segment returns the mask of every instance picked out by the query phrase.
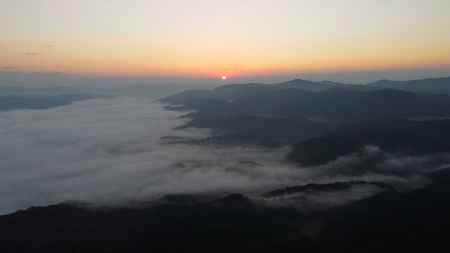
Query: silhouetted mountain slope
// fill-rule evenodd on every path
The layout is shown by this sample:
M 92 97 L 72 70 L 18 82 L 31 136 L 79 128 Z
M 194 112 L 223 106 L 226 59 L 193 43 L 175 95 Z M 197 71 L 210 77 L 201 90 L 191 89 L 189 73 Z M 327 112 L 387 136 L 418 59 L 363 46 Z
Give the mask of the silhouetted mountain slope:
M 294 145 L 293 151 L 289 154 L 289 158 L 304 165 L 317 165 L 329 162 L 334 160 L 341 156 L 357 152 L 366 146 L 371 145 L 377 146 L 383 151 L 392 153 L 418 155 L 433 154 L 441 152 L 450 152 L 450 120 L 431 120 L 427 121 L 405 120 L 396 120 L 392 121 L 371 121 L 338 129 L 324 136 L 307 140 Z
M 288 88 L 293 88 L 302 90 L 309 91 L 317 92 L 326 90 L 331 88 L 342 87 L 348 86 L 345 84 L 328 81 L 325 81 L 317 82 L 300 79 L 295 79 L 290 81 L 289 81 L 278 84 L 279 87 Z
M 213 129 L 213 136 L 203 140 L 206 142 L 226 144 L 240 143 L 255 144 L 261 144 L 267 146 L 276 146 L 295 143 L 302 140 L 316 136 L 320 136 L 324 132 L 330 130 L 333 124 L 307 120 L 301 118 L 277 117 L 270 115 L 249 115 L 226 113 L 203 112 L 188 115 L 193 118 L 183 127 L 192 127 Z

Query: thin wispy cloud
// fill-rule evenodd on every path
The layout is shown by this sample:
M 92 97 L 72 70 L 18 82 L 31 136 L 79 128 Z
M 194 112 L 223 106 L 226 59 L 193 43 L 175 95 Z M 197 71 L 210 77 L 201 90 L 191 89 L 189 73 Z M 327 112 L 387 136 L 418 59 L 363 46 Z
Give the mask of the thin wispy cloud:
M 0 66 L 0 69 L 2 70 L 9 71 L 16 70 L 19 68 L 16 66 Z
M 33 57 L 36 56 L 40 55 L 40 53 L 36 52 L 24 52 L 24 55 Z

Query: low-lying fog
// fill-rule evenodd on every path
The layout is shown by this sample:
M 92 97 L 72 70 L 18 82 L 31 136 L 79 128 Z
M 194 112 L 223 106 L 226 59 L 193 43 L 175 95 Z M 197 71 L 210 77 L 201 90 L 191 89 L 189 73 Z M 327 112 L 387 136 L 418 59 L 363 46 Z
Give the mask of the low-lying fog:
M 180 117 L 183 113 L 164 110 L 162 105 L 144 97 L 106 97 L 79 101 L 58 107 L 35 110 L 24 109 L 0 112 L 0 215 L 20 209 L 38 205 L 47 205 L 67 201 L 85 201 L 97 204 L 119 204 L 151 200 L 167 194 L 185 193 L 192 194 L 227 193 L 241 192 L 254 196 L 277 188 L 309 183 L 359 179 L 400 183 L 413 182 L 415 186 L 424 184 L 428 181 L 416 173 L 401 173 L 405 167 L 412 168 L 417 165 L 429 163 L 429 158 L 393 157 L 384 161 L 382 168 L 390 168 L 387 173 L 382 170 L 356 173 L 350 168 L 361 160 L 360 156 L 349 156 L 327 165 L 310 168 L 301 168 L 284 160 L 289 148 L 270 150 L 258 147 L 197 145 L 184 143 L 170 143 L 168 136 L 199 138 L 208 136 L 208 131 L 196 129 L 174 130 L 187 120 Z M 317 200 L 317 195 L 311 196 L 314 201 L 328 201 L 335 202 L 341 199 L 345 201 L 365 197 L 378 190 L 372 187 L 349 191 L 350 196 L 327 195 Z M 367 147 L 367 156 L 380 151 L 375 147 Z

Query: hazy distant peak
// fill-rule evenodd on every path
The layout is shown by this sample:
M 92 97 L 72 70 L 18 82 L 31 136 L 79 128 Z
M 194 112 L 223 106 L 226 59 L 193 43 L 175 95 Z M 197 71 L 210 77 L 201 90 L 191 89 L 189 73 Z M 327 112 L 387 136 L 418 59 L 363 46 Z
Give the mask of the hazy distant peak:
M 333 82 L 325 81 L 318 82 L 310 81 L 302 79 L 295 79 L 282 83 L 279 84 L 280 86 L 299 89 L 308 91 L 312 91 L 316 92 L 326 90 L 338 86 L 339 84 Z
M 262 87 L 269 86 L 271 85 L 260 83 L 243 83 L 241 84 L 230 84 L 224 85 L 214 88 L 214 90 L 223 90 L 228 89 L 243 88 L 247 88 Z
M 289 81 L 284 82 L 281 84 L 287 84 L 285 85 L 291 84 L 296 85 L 294 84 L 299 84 L 306 83 L 311 84 L 315 83 L 315 82 L 303 79 L 297 78 L 295 79 L 293 79 Z
M 289 81 L 286 82 L 311 82 L 311 81 L 300 78 L 295 78 Z
M 370 83 L 369 84 L 369 85 L 373 85 L 380 84 L 388 82 L 391 83 L 389 82 L 394 82 L 394 81 L 387 79 L 380 79 L 380 80 Z
M 380 88 L 388 88 L 393 89 L 404 90 L 412 92 L 420 92 L 442 94 L 450 94 L 450 77 L 444 77 L 440 78 L 433 78 L 404 81 L 381 80 L 368 84 L 368 86 Z
M 345 85 L 345 84 L 332 81 L 328 80 L 322 80 L 324 81 L 320 81 L 320 83 L 325 84 L 340 85 Z

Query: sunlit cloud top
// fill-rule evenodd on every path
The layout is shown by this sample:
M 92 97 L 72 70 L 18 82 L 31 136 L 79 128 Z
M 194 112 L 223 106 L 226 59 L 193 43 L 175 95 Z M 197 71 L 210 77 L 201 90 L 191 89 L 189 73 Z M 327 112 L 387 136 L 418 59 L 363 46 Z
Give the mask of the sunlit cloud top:
M 10 69 L 28 71 L 50 71 L 74 73 L 145 75 L 180 75 L 229 77 L 252 74 L 275 74 L 295 72 L 338 71 L 426 67 L 437 68 L 450 65 L 450 0 L 339 0 L 230 0 L 226 1 L 206 0 L 36 0 L 0 0 L 0 66 L 3 70 Z

